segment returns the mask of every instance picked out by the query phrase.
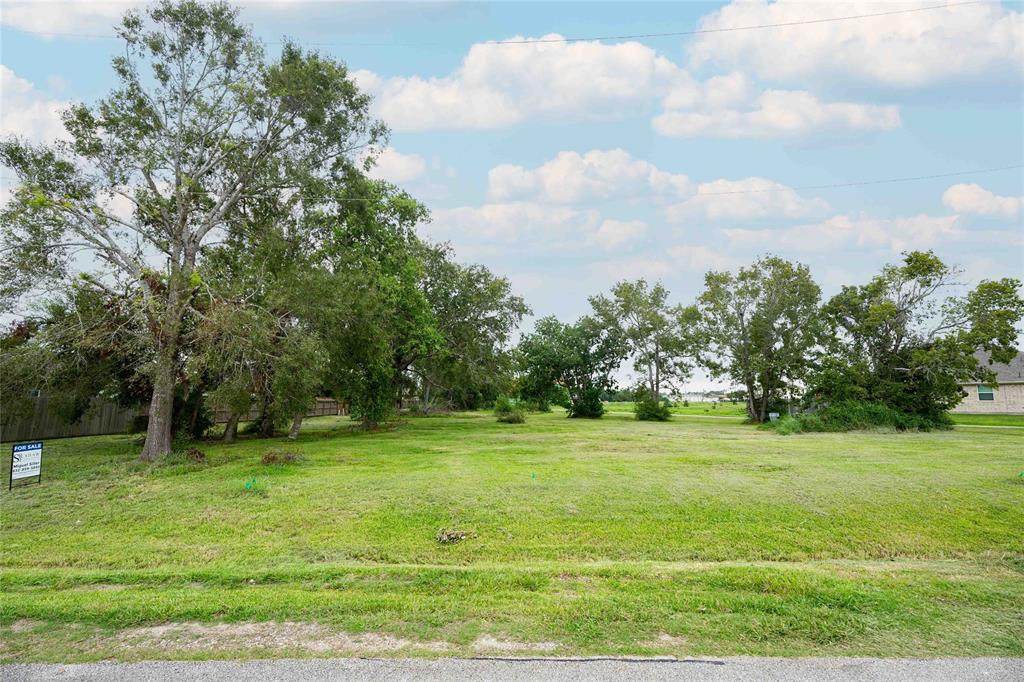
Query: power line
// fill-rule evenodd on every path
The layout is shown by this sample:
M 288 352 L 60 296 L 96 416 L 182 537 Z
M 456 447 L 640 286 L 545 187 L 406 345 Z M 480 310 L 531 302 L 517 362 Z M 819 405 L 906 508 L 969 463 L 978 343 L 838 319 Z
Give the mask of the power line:
M 804 25 L 810 25 L 914 13 L 972 5 L 987 4 L 986 0 L 969 0 L 969 1 L 921 7 L 835 17 L 743 26 L 713 28 L 671 32 L 580 37 L 569 37 L 501 40 L 484 40 L 481 44 L 494 45 L 517 45 L 641 39 L 652 39 L 732 32 L 770 29 Z M 306 46 L 369 47 L 446 47 L 450 45 L 440 43 L 354 42 L 305 42 Z M 118 35 L 69 33 L 15 29 L 22 33 L 55 37 L 66 37 L 100 39 L 119 39 Z M 283 41 L 268 41 L 268 44 L 283 44 Z
M 761 189 L 739 190 L 716 192 L 697 192 L 697 196 L 714 196 L 759 193 L 766 193 L 782 191 L 813 190 L 884 184 L 944 178 L 968 175 L 987 173 L 1024 168 L 1024 164 L 1015 165 L 984 169 L 937 174 L 861 181 L 845 183 L 797 186 L 785 186 Z

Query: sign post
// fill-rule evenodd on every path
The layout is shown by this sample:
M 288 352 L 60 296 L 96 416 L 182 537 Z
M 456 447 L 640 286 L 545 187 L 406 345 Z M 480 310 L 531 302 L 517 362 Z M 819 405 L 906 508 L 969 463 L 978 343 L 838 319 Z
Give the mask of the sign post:
M 38 477 L 37 482 L 41 482 L 41 464 L 43 448 L 43 442 L 13 444 L 12 451 L 9 484 L 9 490 L 13 489 L 13 481 L 27 478 Z

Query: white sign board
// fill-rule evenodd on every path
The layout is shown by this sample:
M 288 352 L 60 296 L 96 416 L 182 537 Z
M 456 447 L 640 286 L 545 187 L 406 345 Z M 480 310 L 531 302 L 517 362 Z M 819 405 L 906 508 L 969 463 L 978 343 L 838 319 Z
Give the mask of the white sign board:
M 10 478 L 12 482 L 16 480 L 41 476 L 41 463 L 43 448 L 43 442 L 13 444 L 12 452 L 11 473 Z

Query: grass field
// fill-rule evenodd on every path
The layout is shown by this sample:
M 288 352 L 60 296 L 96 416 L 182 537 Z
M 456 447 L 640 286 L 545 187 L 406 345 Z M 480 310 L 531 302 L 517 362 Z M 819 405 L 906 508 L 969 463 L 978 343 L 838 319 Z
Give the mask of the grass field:
M 672 414 L 683 415 L 696 415 L 742 417 L 746 417 L 745 404 L 726 402 L 721 403 L 707 402 L 693 402 L 685 405 L 681 403 L 673 404 L 670 410 Z M 609 412 L 633 412 L 635 403 L 631 402 L 605 402 L 605 409 Z
M 1024 427 L 1024 415 L 996 414 L 949 414 L 955 424 L 962 425 L 1001 426 L 1009 426 Z
M 505 425 L 484 414 L 408 419 L 385 433 L 360 433 L 343 418 L 311 419 L 298 442 L 248 440 L 232 445 L 202 444 L 208 463 L 139 464 L 133 438 L 118 435 L 47 442 L 42 484 L 3 493 L 0 567 L 2 655 L 4 661 L 336 655 L 594 654 L 759 655 L 1024 655 L 1024 431 L 981 427 L 915 434 L 862 433 L 779 436 L 730 420 L 678 417 L 667 423 L 638 423 L 627 413 L 613 413 L 599 421 L 569 420 L 557 414 L 531 415 L 525 425 Z M 270 450 L 302 454 L 298 464 L 262 465 L 259 459 Z M 467 540 L 449 546 L 436 542 L 440 527 L 468 531 Z
M 723 417 L 740 417 L 744 419 L 747 415 L 745 405 L 741 403 L 724 402 L 720 403 L 692 401 L 688 405 L 674 404 L 670 409 L 671 413 L 678 415 Z M 1024 415 L 998 414 L 963 414 L 951 413 L 950 417 L 955 424 L 962 425 L 995 426 L 1011 426 L 1024 427 Z M 605 402 L 605 409 L 610 413 L 633 413 L 635 402 Z

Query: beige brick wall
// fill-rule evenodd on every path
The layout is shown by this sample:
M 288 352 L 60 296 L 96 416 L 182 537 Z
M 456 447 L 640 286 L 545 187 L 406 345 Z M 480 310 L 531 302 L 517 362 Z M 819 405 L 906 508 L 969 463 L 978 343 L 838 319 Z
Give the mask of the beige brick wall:
M 1004 384 L 994 387 L 994 401 L 982 401 L 978 399 L 978 384 L 965 384 L 964 389 L 967 395 L 960 404 L 955 407 L 952 412 L 959 413 L 1024 414 L 1024 383 Z

